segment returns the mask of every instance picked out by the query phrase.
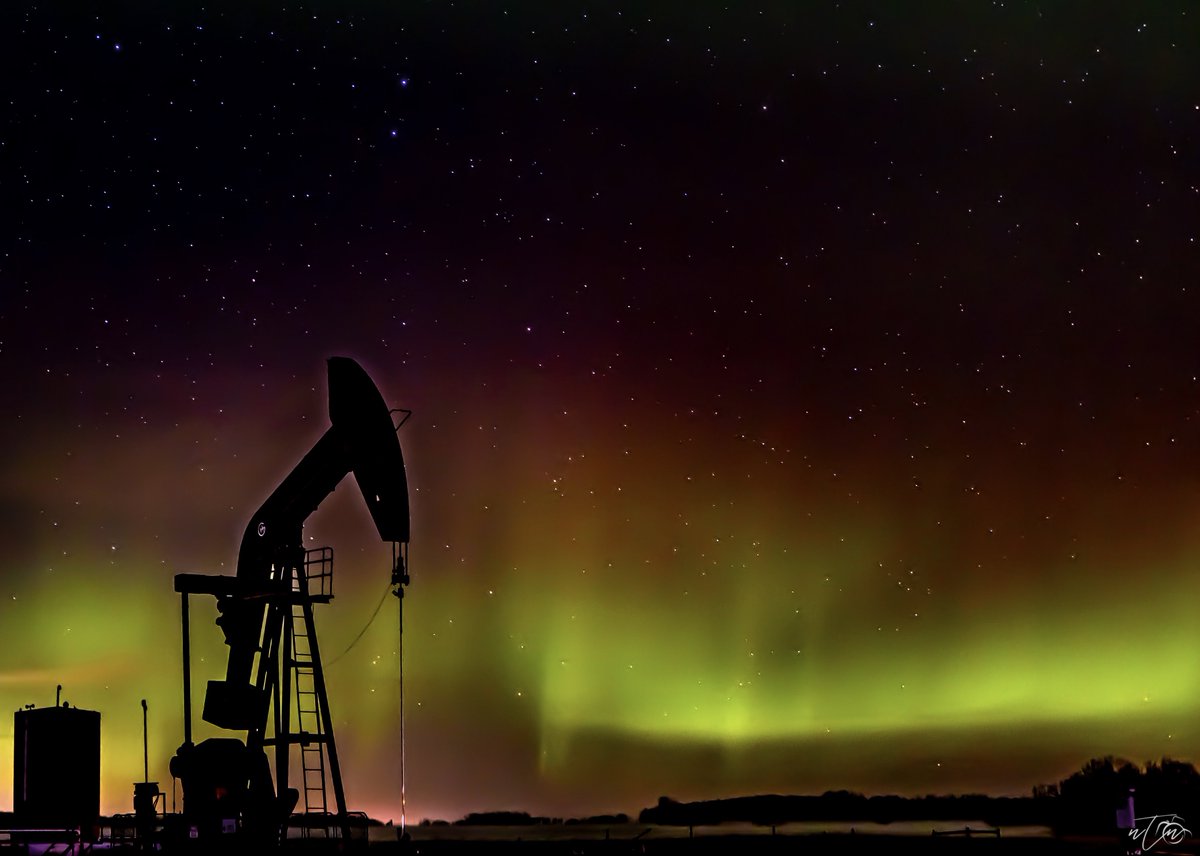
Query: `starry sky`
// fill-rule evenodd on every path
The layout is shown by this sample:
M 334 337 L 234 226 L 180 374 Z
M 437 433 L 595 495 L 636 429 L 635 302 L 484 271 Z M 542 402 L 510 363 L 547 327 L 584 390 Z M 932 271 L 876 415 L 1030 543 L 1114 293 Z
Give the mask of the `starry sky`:
M 103 713 L 103 810 L 129 812 L 141 765 L 141 698 L 149 700 L 150 774 L 170 789 L 167 762 L 183 737 L 176 572 L 231 573 L 248 517 L 326 428 L 325 358 L 358 358 L 391 404 L 414 411 L 401 433 L 413 497 L 412 579 L 404 619 L 408 820 L 496 808 L 562 815 L 635 810 L 666 794 L 685 799 L 767 792 L 1019 793 L 1065 776 L 1093 755 L 1200 760 L 1200 338 L 1200 14 L 1191 3 L 961 2 L 350 2 L 158 4 L 5 3 L 0 27 L 0 697 L 9 710 L 63 698 Z M 308 520 L 306 539 L 336 549 L 336 599 L 318 614 L 350 803 L 381 818 L 399 817 L 396 606 L 385 601 L 391 561 L 349 480 Z M 211 598 L 192 602 L 195 686 L 225 670 Z M 12 723 L 0 719 L 0 810 L 11 805 Z

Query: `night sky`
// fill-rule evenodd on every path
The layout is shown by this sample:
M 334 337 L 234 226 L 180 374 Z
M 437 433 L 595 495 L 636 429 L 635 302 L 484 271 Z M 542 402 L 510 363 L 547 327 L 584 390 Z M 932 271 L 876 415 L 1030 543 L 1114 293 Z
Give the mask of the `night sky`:
M 404 603 L 408 820 L 503 808 L 561 815 L 636 810 L 657 800 L 775 792 L 1019 793 L 1065 776 L 1093 755 L 1200 760 L 1200 12 L 1192 2 L 669 2 L 24 3 L 0 10 L 0 794 L 11 805 L 12 709 L 64 699 L 103 712 L 103 810 L 128 812 L 141 767 L 141 697 L 150 703 L 151 776 L 171 789 L 167 763 L 183 737 L 176 572 L 231 573 L 247 519 L 326 428 L 325 358 L 354 356 L 393 405 L 414 411 L 401 433 L 413 497 L 412 584 Z M 399 819 L 396 607 L 391 599 L 349 653 L 387 588 L 391 562 L 350 479 L 310 519 L 305 538 L 336 549 L 336 599 L 318 615 L 351 807 Z M 225 670 L 213 599 L 192 599 L 196 689 Z

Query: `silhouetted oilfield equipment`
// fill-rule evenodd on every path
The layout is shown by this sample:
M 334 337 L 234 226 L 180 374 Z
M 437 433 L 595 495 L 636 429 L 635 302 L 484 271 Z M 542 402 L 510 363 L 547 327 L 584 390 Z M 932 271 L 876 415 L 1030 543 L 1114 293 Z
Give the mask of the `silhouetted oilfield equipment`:
M 81 840 L 92 841 L 98 836 L 100 811 L 100 712 L 69 706 L 65 701 L 52 707 L 30 707 L 14 712 L 14 794 L 13 801 L 14 825 L 26 830 L 35 829 L 53 832 L 76 830 Z
M 306 815 L 298 824 L 306 834 L 349 837 L 349 820 L 312 607 L 332 600 L 333 551 L 328 548 L 305 550 L 302 540 L 302 524 L 345 476 L 353 473 L 381 539 L 392 542 L 392 583 L 397 596 L 406 582 L 409 507 L 406 474 L 392 413 L 366 372 L 351 358 L 331 358 L 328 362 L 330 427 L 250 519 L 241 543 L 236 576 L 177 574 L 174 587 L 181 595 L 185 724 L 184 742 L 171 762 L 171 772 L 183 782 L 184 822 L 192 836 L 203 838 L 234 832 L 266 842 L 277 840 L 298 803 Z M 208 682 L 202 719 L 220 728 L 247 733 L 245 741 L 231 737 L 192 742 L 189 595 L 215 595 L 229 654 L 225 680 Z M 299 748 L 299 788 L 290 782 L 291 747 Z M 266 747 L 274 748 L 274 777 L 268 763 Z M 332 806 L 326 787 L 333 788 Z

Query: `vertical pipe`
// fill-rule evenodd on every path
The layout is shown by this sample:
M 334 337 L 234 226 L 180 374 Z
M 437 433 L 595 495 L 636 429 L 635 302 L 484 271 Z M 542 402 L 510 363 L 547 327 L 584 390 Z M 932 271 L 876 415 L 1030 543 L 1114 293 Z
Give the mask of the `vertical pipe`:
M 289 612 L 286 626 L 282 628 L 283 649 L 280 665 L 281 672 L 280 679 L 277 683 L 276 712 L 277 719 L 276 736 L 276 755 L 277 795 L 282 799 L 288 786 L 290 775 L 291 732 L 292 716 L 291 708 L 292 678 L 294 667 L 293 635 L 294 629 L 293 607 L 289 604 L 287 608 Z M 302 791 L 299 796 L 307 796 Z
M 188 592 L 181 592 L 182 648 L 183 673 L 184 717 L 184 745 L 190 745 L 192 741 L 192 719 L 190 661 L 190 636 Z
M 400 801 L 400 838 L 403 839 L 406 833 L 406 746 L 404 692 L 403 604 L 404 588 L 409 583 L 408 564 L 408 546 L 406 542 L 393 542 L 392 547 L 393 558 L 392 583 L 393 589 L 392 593 L 398 600 L 398 673 L 400 749 L 399 753 Z
M 395 592 L 398 602 L 398 674 L 399 708 L 400 746 L 399 752 L 400 784 L 400 836 L 402 840 L 406 832 L 406 749 L 404 695 L 403 604 L 404 588 L 397 586 Z
M 143 737 L 144 759 L 144 782 L 149 782 L 148 775 L 148 744 L 147 715 L 148 709 L 146 700 L 142 698 L 141 705 L 143 712 Z

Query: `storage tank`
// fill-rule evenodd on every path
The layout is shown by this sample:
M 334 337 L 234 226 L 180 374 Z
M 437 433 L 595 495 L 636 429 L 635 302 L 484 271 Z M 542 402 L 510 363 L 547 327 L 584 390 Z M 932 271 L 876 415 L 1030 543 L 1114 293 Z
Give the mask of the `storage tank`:
M 71 707 L 64 702 L 61 706 L 23 709 L 15 712 L 13 813 L 15 826 L 25 829 L 78 829 L 83 840 L 95 840 L 99 831 L 100 779 L 100 712 Z

